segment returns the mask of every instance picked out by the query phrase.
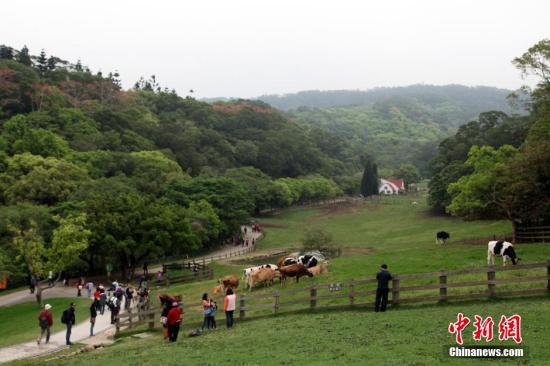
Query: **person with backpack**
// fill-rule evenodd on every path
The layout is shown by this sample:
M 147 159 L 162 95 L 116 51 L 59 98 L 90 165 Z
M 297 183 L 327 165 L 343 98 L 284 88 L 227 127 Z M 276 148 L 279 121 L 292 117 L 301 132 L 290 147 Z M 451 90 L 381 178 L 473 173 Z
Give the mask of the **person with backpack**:
M 94 336 L 93 332 L 97 315 L 98 300 L 94 300 L 91 305 L 90 308 L 90 336 Z
M 170 342 L 176 342 L 180 328 L 180 324 L 182 319 L 182 314 L 181 309 L 177 301 L 172 302 L 172 307 L 168 313 L 167 319 L 167 323 L 169 331 L 169 338 Z
M 230 287 L 229 287 L 226 292 L 226 296 L 224 299 L 224 309 L 226 316 L 226 322 L 227 328 L 232 328 L 233 324 L 233 317 L 235 308 L 236 300 L 236 296 L 233 291 L 234 290 Z
M 68 309 L 65 310 L 62 315 L 61 322 L 66 325 L 66 345 L 73 345 L 70 341 L 71 334 L 72 328 L 76 321 L 75 316 L 75 304 L 71 303 Z
M 111 324 L 115 324 L 120 310 L 120 303 L 116 296 L 112 296 L 107 304 L 111 312 Z
M 131 307 L 132 299 L 133 301 L 134 292 L 133 288 L 130 286 L 128 286 L 125 291 L 125 309 L 128 311 Z
M 37 344 L 40 345 L 45 332 L 46 334 L 46 344 L 50 343 L 49 342 L 50 336 L 50 329 L 53 324 L 53 318 L 52 314 L 50 310 L 53 307 L 49 304 L 46 304 L 43 309 L 38 316 L 39 324 L 41 331 L 40 335 L 37 340 Z

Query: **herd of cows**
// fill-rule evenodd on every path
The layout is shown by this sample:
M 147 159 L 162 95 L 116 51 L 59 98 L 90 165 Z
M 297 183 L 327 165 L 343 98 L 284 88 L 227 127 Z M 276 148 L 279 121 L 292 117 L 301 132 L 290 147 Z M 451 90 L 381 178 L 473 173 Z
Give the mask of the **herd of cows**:
M 234 274 L 225 276 L 219 279 L 219 284 L 213 288 L 213 294 L 224 294 L 228 287 L 235 289 L 239 286 L 240 280 L 244 282 L 245 288 L 251 291 L 255 287 L 263 285 L 265 287 L 273 285 L 275 278 L 279 279 L 281 286 L 284 286 L 287 278 L 295 278 L 297 283 L 301 277 L 307 276 L 310 277 L 317 276 L 328 271 L 329 261 L 325 260 L 324 256 L 319 253 L 307 253 L 303 255 L 290 255 L 280 258 L 276 264 L 267 264 L 251 267 L 244 269 L 241 277 Z

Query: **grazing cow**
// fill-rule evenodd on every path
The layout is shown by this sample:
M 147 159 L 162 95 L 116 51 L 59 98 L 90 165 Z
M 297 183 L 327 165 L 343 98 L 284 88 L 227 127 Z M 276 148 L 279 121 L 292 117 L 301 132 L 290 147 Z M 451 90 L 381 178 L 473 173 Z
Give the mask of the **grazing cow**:
M 318 258 L 312 255 L 307 255 L 307 254 L 298 257 L 298 263 L 300 263 L 304 265 L 308 268 L 311 268 L 316 266 L 319 262 Z
M 293 264 L 297 264 L 298 262 L 298 260 L 296 256 L 287 256 L 280 258 L 276 265 L 280 268 L 281 267 L 287 266 Z
M 158 296 L 161 304 L 161 306 L 163 306 L 167 303 L 171 304 L 174 302 L 181 302 L 181 295 L 159 294 L 161 295 Z
M 445 244 L 446 242 L 450 237 L 450 233 L 443 231 L 441 231 L 436 233 L 436 244 Z
M 248 280 L 247 287 L 248 285 L 250 292 L 255 285 L 263 283 L 265 287 L 266 286 L 272 285 L 275 277 L 280 277 L 280 273 L 270 268 L 263 268 L 253 272 L 249 275 Z
M 512 243 L 504 241 L 490 241 L 488 244 L 488 249 L 487 264 L 491 266 L 494 265 L 494 260 L 495 256 L 501 256 L 503 259 L 503 265 L 507 265 L 507 260 L 510 259 L 513 265 L 516 265 L 520 258 L 516 254 Z
M 252 267 L 247 268 L 243 270 L 243 275 L 242 279 L 245 280 L 246 280 L 251 273 L 256 271 L 260 269 L 266 268 L 270 268 L 274 270 L 278 270 L 278 266 L 273 264 L 265 264 L 263 265 Z
M 218 282 L 219 282 L 219 285 L 213 288 L 213 292 L 214 294 L 218 294 L 220 293 L 225 294 L 226 290 L 229 288 L 235 289 L 238 287 L 239 283 L 239 279 L 237 275 L 233 274 L 232 274 L 220 278 Z
M 314 267 L 307 269 L 315 276 L 322 274 L 320 273 L 328 272 L 329 261 L 326 261 Z
M 304 265 L 300 264 L 293 264 L 286 266 L 278 268 L 281 275 L 281 285 L 284 285 L 286 281 L 286 277 L 295 277 L 297 282 L 299 282 L 299 278 L 306 275 L 309 277 L 313 277 L 313 275 Z

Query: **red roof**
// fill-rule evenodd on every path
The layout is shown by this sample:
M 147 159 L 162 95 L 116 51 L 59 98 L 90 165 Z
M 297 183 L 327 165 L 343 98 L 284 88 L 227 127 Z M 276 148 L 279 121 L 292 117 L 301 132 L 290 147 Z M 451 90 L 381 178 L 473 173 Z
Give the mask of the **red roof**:
M 401 190 L 401 189 L 404 190 L 405 188 L 404 181 L 401 179 L 385 179 L 395 185 Z

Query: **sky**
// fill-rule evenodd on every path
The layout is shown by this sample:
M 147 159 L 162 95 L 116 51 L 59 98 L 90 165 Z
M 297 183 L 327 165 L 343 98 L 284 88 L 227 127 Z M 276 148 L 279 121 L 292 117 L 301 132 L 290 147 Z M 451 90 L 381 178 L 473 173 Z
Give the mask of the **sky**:
M 472 86 L 483 85 L 514 89 L 533 80 L 523 80 L 510 61 L 542 39 L 550 37 L 550 0 L 486 0 L 361 0 L 310 1 L 306 0 L 194 0 L 109 0 L 19 0 L 3 2 L 0 26 L 0 42 L 19 49 L 26 44 L 34 55 L 45 49 L 46 53 L 74 62 L 79 59 L 93 71 L 119 71 L 125 88 L 131 87 L 140 76 L 155 75 L 162 86 L 175 89 L 183 96 L 192 88 L 196 97 L 253 97 L 266 94 L 282 94 L 305 90 L 366 89 L 383 86 L 401 86 L 420 83 L 440 85 L 453 83 Z

